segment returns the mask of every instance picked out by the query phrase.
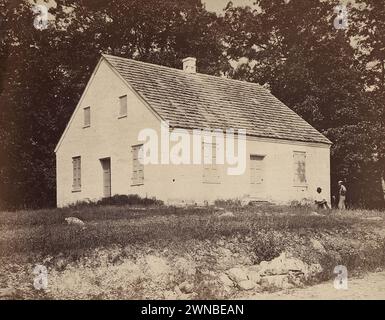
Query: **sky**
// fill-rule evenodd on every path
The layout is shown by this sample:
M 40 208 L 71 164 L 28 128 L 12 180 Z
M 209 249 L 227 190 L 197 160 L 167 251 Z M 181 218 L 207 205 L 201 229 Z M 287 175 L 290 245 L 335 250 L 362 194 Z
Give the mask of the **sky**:
M 212 11 L 219 13 L 222 13 L 224 8 L 230 0 L 202 0 L 203 4 L 204 2 L 207 10 Z M 249 5 L 251 6 L 255 0 L 231 0 L 235 6 L 242 6 Z M 354 3 L 356 1 L 352 0 L 341 0 L 341 3 L 353 2 Z M 43 0 L 36 0 L 38 4 L 39 3 L 43 4 L 46 2 Z M 49 3 L 53 3 L 55 1 L 53 0 L 49 0 Z M 31 0 L 32 3 L 33 0 Z
M 223 10 L 227 4 L 230 0 L 203 0 L 201 1 L 206 4 L 206 9 L 210 11 L 214 11 L 218 13 L 222 13 Z M 255 0 L 231 0 L 232 1 L 234 5 L 252 5 L 254 1 Z M 45 4 L 45 0 L 36 0 L 38 4 Z M 50 0 L 49 3 L 53 3 L 53 0 Z
M 206 5 L 206 9 L 209 11 L 213 11 L 219 13 L 223 13 L 223 9 L 225 8 L 227 4 L 230 0 L 202 0 L 202 2 Z M 255 0 L 231 0 L 235 6 L 237 6 L 252 5 Z M 45 4 L 47 3 L 43 0 L 36 0 L 37 4 Z M 49 4 L 55 3 L 54 2 L 54 0 L 49 0 Z M 33 0 L 30 1 L 33 2 Z
M 210 11 L 214 11 L 218 13 L 222 13 L 223 9 L 225 8 L 227 4 L 230 0 L 202 0 L 203 4 L 204 2 L 206 6 L 206 9 Z M 253 5 L 254 0 L 231 0 L 235 6 Z

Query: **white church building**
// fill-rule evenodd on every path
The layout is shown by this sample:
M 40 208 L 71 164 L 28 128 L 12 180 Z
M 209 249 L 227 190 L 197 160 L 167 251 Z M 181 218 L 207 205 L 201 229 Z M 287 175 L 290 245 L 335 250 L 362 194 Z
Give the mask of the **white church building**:
M 266 201 L 283 204 L 306 199 L 312 201 L 315 197 L 317 187 L 322 187 L 324 198 L 330 201 L 330 141 L 298 115 L 272 95 L 268 90 L 256 84 L 198 73 L 196 69 L 196 58 L 185 58 L 181 70 L 108 55 L 102 55 L 66 128 L 55 150 L 57 167 L 57 205 L 61 207 L 83 200 L 97 200 L 117 194 L 135 194 L 145 197 L 155 197 L 167 203 L 211 203 L 218 199 L 237 199 L 249 201 Z M 229 138 L 232 129 L 234 133 L 232 144 Z M 153 160 L 147 160 L 150 153 Z

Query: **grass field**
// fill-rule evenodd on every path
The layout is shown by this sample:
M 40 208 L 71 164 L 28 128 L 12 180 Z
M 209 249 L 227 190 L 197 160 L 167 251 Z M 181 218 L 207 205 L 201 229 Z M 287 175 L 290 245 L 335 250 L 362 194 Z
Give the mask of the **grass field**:
M 195 265 L 198 273 L 193 280 L 198 292 L 204 275 L 220 271 L 223 266 L 222 247 L 231 252 L 231 265 L 242 264 L 251 265 L 275 258 L 284 250 L 309 263 L 319 263 L 324 270 L 314 282 L 331 279 L 333 267 L 338 264 L 346 265 L 351 273 L 372 271 L 385 266 L 384 213 L 377 211 L 327 211 L 315 216 L 311 208 L 278 206 L 234 207 L 228 208 L 235 216 L 221 217 L 222 210 L 213 207 L 201 208 L 148 207 L 134 208 L 130 206 L 81 206 L 71 208 L 35 211 L 0 212 L 0 287 L 18 287 L 18 296 L 31 296 L 31 270 L 35 264 L 44 264 L 59 277 L 72 268 L 80 268 L 86 274 L 104 266 L 116 268 L 128 262 L 139 265 L 144 258 L 149 255 L 162 257 L 170 266 L 180 257 Z M 128 296 L 119 291 L 119 297 L 131 298 L 158 297 L 156 291 L 166 291 L 187 275 L 179 275 L 149 293 L 137 286 L 135 296 Z M 67 224 L 64 219 L 73 216 L 85 221 L 86 230 Z M 114 285 L 99 290 L 108 298 L 117 296 Z M 320 241 L 325 250 L 320 253 L 315 251 L 311 244 L 314 239 Z M 54 297 L 76 297 L 76 293 L 67 294 L 57 291 Z M 210 297 L 206 289 L 196 293 L 201 298 Z M 92 294 L 85 294 L 84 298 L 98 296 L 97 284 Z
M 112 245 L 123 245 L 146 243 L 156 243 L 181 242 L 192 239 L 201 240 L 209 240 L 236 235 L 253 236 L 257 230 L 277 230 L 297 232 L 304 232 L 308 230 L 335 230 L 348 228 L 358 221 L 352 214 L 347 217 L 334 215 L 326 216 L 310 216 L 310 209 L 302 208 L 278 207 L 244 208 L 230 208 L 236 216 L 223 219 L 218 217 L 220 213 L 213 208 L 138 208 L 109 206 L 101 207 L 84 207 L 80 209 L 64 209 L 33 211 L 5 212 L 0 213 L 0 256 L 29 253 L 54 254 L 61 252 L 80 250 Z M 71 216 L 75 216 L 86 222 L 87 230 L 83 233 L 77 226 L 68 226 L 64 219 Z

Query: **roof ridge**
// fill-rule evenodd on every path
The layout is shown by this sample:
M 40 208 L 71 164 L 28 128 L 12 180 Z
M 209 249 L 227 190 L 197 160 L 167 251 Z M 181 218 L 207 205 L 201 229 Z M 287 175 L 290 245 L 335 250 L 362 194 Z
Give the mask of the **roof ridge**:
M 117 56 L 115 55 L 106 54 L 102 53 L 103 58 L 104 57 L 109 57 L 121 59 L 130 61 L 141 64 L 148 65 L 165 69 L 170 70 L 176 71 L 182 74 L 194 76 L 194 74 L 187 74 L 184 70 L 170 67 L 153 63 L 146 62 L 129 58 Z M 194 73 L 197 75 L 208 77 L 210 78 L 221 79 L 226 81 L 230 81 L 238 82 L 243 84 L 247 84 L 251 85 L 268 92 L 268 93 L 272 93 L 268 89 L 257 83 L 243 80 L 234 79 L 226 77 L 222 77 L 198 72 Z

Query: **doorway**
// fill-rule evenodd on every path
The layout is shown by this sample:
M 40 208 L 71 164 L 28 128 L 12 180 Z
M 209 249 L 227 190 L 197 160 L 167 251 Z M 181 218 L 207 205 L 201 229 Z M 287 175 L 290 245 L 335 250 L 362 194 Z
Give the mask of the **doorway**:
M 111 159 L 109 158 L 105 158 L 100 160 L 102 166 L 103 174 L 103 196 L 104 198 L 108 198 L 111 197 Z
M 251 192 L 251 196 L 260 198 L 264 196 L 265 188 L 265 167 L 264 162 L 265 156 L 259 155 L 250 155 L 250 174 Z

